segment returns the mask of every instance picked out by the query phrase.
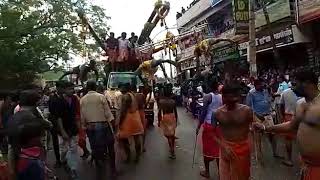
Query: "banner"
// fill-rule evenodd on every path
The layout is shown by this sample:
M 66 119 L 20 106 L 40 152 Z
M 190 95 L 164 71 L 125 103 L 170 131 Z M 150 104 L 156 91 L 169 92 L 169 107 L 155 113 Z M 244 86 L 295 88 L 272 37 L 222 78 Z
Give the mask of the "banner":
M 267 10 L 270 20 L 271 23 L 287 17 L 291 16 L 290 4 L 289 0 L 267 0 L 268 4 L 266 8 L 267 8 Z M 263 12 L 262 5 L 257 4 L 257 5 L 255 8 L 255 19 L 256 27 L 260 27 L 266 25 L 266 23 L 265 16 Z
M 179 62 L 180 64 L 181 71 L 183 71 L 197 67 L 196 66 L 196 62 L 194 58 L 190 58 L 192 59 L 189 59 Z
M 299 23 L 303 23 L 314 20 L 318 18 L 320 18 L 320 0 L 298 0 L 299 18 Z
M 249 0 L 233 0 L 233 6 L 235 25 L 235 34 L 248 34 L 249 32 Z
M 278 46 L 293 43 L 291 42 L 295 42 L 292 27 L 290 26 L 288 27 L 282 27 L 282 28 L 275 31 L 273 35 L 275 40 L 275 44 Z M 256 40 L 256 44 L 257 50 L 258 51 L 270 48 L 272 47 L 271 41 L 271 37 L 269 35 L 267 31 L 266 32 L 258 33 L 255 42 Z M 239 46 L 240 54 L 243 55 L 247 54 L 247 47 L 249 46 L 249 42 L 243 42 L 245 43 L 240 43 Z
M 214 63 L 217 63 L 229 60 L 234 60 L 239 58 L 240 56 L 239 52 L 238 47 L 233 44 L 229 44 L 231 45 L 228 45 L 220 47 L 213 49 L 212 50 L 211 56 Z

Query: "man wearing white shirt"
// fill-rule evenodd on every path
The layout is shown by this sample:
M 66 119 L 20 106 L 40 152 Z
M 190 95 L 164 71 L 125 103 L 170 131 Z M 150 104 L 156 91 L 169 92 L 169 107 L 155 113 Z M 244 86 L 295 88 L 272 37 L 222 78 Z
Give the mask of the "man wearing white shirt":
M 278 75 L 277 80 L 279 83 L 278 89 L 277 91 L 275 95 L 274 93 L 275 102 L 276 118 L 276 123 L 280 123 L 278 122 L 284 117 L 281 117 L 280 105 L 281 105 L 280 99 L 282 92 L 289 88 L 289 86 L 287 82 L 283 76 L 279 76 Z
M 121 35 L 121 38 L 117 41 L 119 41 L 119 54 L 118 61 L 120 69 L 120 71 L 123 71 L 124 69 L 124 64 L 128 61 L 129 53 L 128 48 L 129 50 L 129 45 L 130 43 L 128 39 L 126 39 L 126 35 L 127 35 L 124 31 Z
M 297 102 L 299 99 L 295 93 L 291 88 L 290 88 L 283 91 L 280 98 L 280 110 L 282 117 L 282 123 L 291 121 L 294 119 L 296 110 Z M 293 166 L 292 157 L 292 141 L 295 137 L 296 136 L 292 133 L 286 133 L 285 135 L 284 133 L 287 156 L 284 158 L 286 158 L 283 162 L 284 165 L 289 166 Z M 293 85 L 295 84 L 293 83 L 292 83 Z

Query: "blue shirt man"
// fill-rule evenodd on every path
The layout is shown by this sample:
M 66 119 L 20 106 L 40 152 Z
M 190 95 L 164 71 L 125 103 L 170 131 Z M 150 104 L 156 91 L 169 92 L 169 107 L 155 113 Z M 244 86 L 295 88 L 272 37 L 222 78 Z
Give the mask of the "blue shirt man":
M 266 89 L 265 89 L 263 84 L 260 80 L 256 80 L 255 83 L 255 88 L 249 91 L 249 92 L 246 98 L 246 104 L 253 109 L 254 112 L 258 115 L 263 116 L 270 115 L 271 111 L 271 103 L 272 99 L 270 95 Z

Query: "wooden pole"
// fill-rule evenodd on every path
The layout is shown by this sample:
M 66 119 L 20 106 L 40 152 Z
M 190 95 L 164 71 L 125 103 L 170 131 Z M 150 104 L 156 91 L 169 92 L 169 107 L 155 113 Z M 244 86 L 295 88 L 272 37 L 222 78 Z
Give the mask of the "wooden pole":
M 266 4 L 264 0 L 260 0 L 260 2 L 262 6 L 263 12 L 265 17 L 267 29 L 268 31 L 268 35 L 270 36 L 271 40 L 271 44 L 273 51 L 274 59 L 276 63 L 282 71 L 283 69 L 282 63 L 280 59 L 280 55 L 277 47 L 275 41 L 274 35 L 271 24 L 270 18 L 268 13 Z
M 171 81 L 173 78 L 173 68 L 171 63 L 170 65 L 170 75 Z M 168 53 L 170 62 L 172 59 L 171 54 L 171 50 L 169 47 L 169 52 Z
M 249 42 L 248 53 L 248 57 L 247 55 L 250 65 L 250 76 L 256 78 L 257 76 L 257 72 L 256 53 L 256 36 L 255 19 L 254 4 L 254 0 L 249 0 L 249 18 L 250 16 L 249 23 Z

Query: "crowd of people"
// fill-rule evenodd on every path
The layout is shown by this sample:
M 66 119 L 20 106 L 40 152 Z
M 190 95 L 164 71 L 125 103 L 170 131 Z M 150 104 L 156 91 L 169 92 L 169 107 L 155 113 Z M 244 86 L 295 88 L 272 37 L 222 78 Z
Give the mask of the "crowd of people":
M 135 53 L 135 49 L 134 49 L 137 45 L 138 37 L 132 32 L 130 38 L 127 38 L 127 33 L 123 32 L 120 37 L 116 38 L 114 33 L 112 31 L 107 39 L 106 36 L 103 40 L 105 47 L 107 51 L 108 59 L 111 64 L 111 67 L 113 71 L 129 71 L 128 67 L 132 67 L 134 72 L 137 67 L 139 64 L 139 60 L 136 59 Z
M 56 90 L 51 91 L 34 86 L 24 88 L 17 93 L 1 93 L 1 130 L 0 135 L 1 155 L 5 155 L 8 164 L 6 171 L 1 168 L 1 175 L 6 175 L 8 179 L 26 180 L 33 179 L 45 180 L 49 177 L 54 178 L 53 171 L 48 168 L 47 159 L 48 146 L 53 148 L 56 159 L 55 168 L 65 168 L 71 179 L 79 179 L 78 172 L 78 145 L 83 152 L 81 158 L 88 159 L 95 164 L 98 179 L 105 176 L 106 162 L 109 162 L 112 177 L 116 178 L 118 170 L 116 166 L 116 151 L 124 151 L 125 156 L 117 157 L 127 163 L 133 160 L 138 163 L 142 153 L 146 151 L 144 144 L 148 124 L 145 113 L 150 88 L 139 87 L 139 92 L 134 84 L 121 84 L 121 95 L 118 99 L 120 107 L 115 114 L 111 112 L 110 97 L 102 91 L 98 90 L 96 81 L 90 80 L 86 82 L 86 88 L 81 92 L 75 92 L 73 83 L 66 81 L 57 81 Z M 157 98 L 158 104 L 158 124 L 168 141 L 170 158 L 175 160 L 175 129 L 177 125 L 177 116 L 176 103 L 172 98 L 172 87 L 169 83 L 163 89 L 163 93 Z M 90 149 L 86 145 L 86 137 L 89 141 Z M 119 147 L 115 145 L 116 140 L 120 143 Z M 131 146 L 136 147 L 132 153 Z
M 286 72 L 281 75 L 274 72 L 268 71 L 258 78 L 254 78 L 248 79 L 239 77 L 223 85 L 223 89 L 219 90 L 220 83 L 215 80 L 207 81 L 208 91 L 203 93 L 203 105 L 201 113 L 199 116 L 199 124 L 196 132 L 199 133 L 201 128 L 203 128 L 202 133 L 204 171 L 199 172 L 201 176 L 208 178 L 210 177 L 209 165 L 211 161 L 216 161 L 219 170 L 220 180 L 229 179 L 250 179 L 250 173 L 251 151 L 255 151 L 255 157 L 258 163 L 263 163 L 263 156 L 261 142 L 262 136 L 267 136 L 272 148 L 273 158 L 282 159 L 282 165 L 290 167 L 294 164 L 292 155 L 293 141 L 297 140 L 302 162 L 302 171 L 301 178 L 304 180 L 314 180 L 320 178 L 319 159 L 319 144 L 315 141 L 314 137 L 319 134 L 319 100 L 318 76 L 313 72 L 308 70 L 298 71 L 293 70 Z M 284 157 L 281 156 L 277 146 L 278 139 L 284 139 L 285 149 Z M 243 89 L 247 89 L 246 97 L 241 99 L 241 94 L 243 94 Z M 266 77 L 269 73 L 271 77 Z M 254 145 L 254 149 L 249 145 Z
M 82 158 L 87 159 L 91 156 L 91 162 L 95 163 L 98 177 L 104 177 L 106 161 L 110 166 L 112 177 L 117 176 L 116 156 L 120 150 L 124 151 L 124 162 L 134 161 L 138 163 L 143 154 L 147 149 L 144 142 L 148 124 L 145 115 L 146 101 L 149 88 L 141 87 L 131 84 L 122 84 L 118 112 L 112 114 L 110 98 L 103 90 L 98 90 L 96 81 L 90 80 L 86 84 L 85 92 L 75 93 L 73 83 L 65 81 L 58 81 L 56 85 L 56 91 L 51 92 L 46 89 L 42 90 L 35 86 L 31 86 L 22 90 L 17 94 L 1 94 L 1 128 L 0 144 L 2 154 L 7 154 L 8 168 L 8 174 L 18 180 L 31 179 L 45 179 L 52 172 L 47 165 L 47 153 L 48 147 L 53 147 L 56 159 L 56 168 L 65 167 L 72 179 L 79 179 L 78 172 L 78 145 L 83 150 Z M 206 89 L 202 91 L 203 105 L 197 118 L 199 123 L 195 134 L 202 133 L 204 169 L 199 175 L 210 178 L 210 162 L 216 161 L 221 180 L 250 179 L 251 152 L 255 151 L 255 158 L 260 164 L 266 155 L 262 151 L 261 140 L 263 136 L 267 136 L 271 145 L 273 158 L 281 158 L 283 165 L 290 167 L 294 165 L 292 154 L 293 143 L 296 139 L 302 162 L 302 180 L 320 180 L 319 156 L 320 148 L 317 138 L 319 134 L 319 125 L 320 92 L 318 86 L 318 76 L 312 71 L 300 70 L 287 72 L 280 75 L 270 71 L 262 74 L 257 78 L 238 77 L 222 83 L 218 82 L 216 78 L 210 78 L 204 82 Z M 176 159 L 175 147 L 178 116 L 177 105 L 173 93 L 173 88 L 171 84 L 165 84 L 156 99 L 158 110 L 158 124 L 168 141 L 168 155 L 170 159 Z M 277 145 L 280 136 L 284 139 L 286 150 L 282 158 Z M 90 148 L 86 148 L 86 136 L 89 140 Z M 116 140 L 120 146 L 115 146 Z M 52 140 L 48 141 L 49 134 Z

